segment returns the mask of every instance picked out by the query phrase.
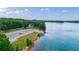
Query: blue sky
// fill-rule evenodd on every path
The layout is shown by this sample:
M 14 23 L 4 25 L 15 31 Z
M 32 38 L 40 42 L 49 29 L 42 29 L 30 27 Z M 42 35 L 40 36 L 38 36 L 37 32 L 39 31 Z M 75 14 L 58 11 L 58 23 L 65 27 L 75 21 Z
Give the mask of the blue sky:
M 18 18 L 31 19 L 45 20 L 79 20 L 79 8 L 77 7 L 8 7 L 4 8 L 0 8 L 0 17 L 14 18 Z

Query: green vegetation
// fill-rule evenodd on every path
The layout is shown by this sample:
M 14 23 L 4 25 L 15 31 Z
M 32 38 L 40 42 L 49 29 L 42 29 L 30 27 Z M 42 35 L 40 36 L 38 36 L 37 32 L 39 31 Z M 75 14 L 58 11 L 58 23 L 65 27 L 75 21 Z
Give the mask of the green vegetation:
M 19 51 L 26 47 L 32 47 L 34 45 L 34 41 L 36 41 L 38 37 L 40 34 L 41 33 L 35 32 L 31 33 L 22 37 L 18 38 L 18 40 L 17 40 L 11 44 L 10 45 L 9 38 L 2 32 L 0 32 L 0 51 Z
M 32 25 L 33 28 L 37 28 L 41 30 L 45 31 L 46 27 L 45 29 L 45 23 L 43 21 L 37 20 L 32 20 L 28 22 L 31 26 Z
M 14 18 L 0 18 L 0 30 L 2 31 L 6 31 L 11 29 L 22 28 L 35 28 L 45 31 L 45 23 L 43 21 L 31 20 L 27 20 Z
M 33 44 L 32 40 L 27 38 L 26 41 L 26 46 L 33 46 Z
M 13 19 L 15 18 L 0 18 L 0 32 L 1 30 L 0 35 L 0 51 L 8 51 L 12 50 L 16 51 L 21 50 L 27 46 L 27 47 L 31 46 L 31 48 L 34 44 L 35 39 L 36 40 L 39 35 L 40 37 L 40 33 L 36 32 L 34 32 L 30 34 L 24 36 L 20 38 L 18 38 L 18 40 L 14 42 L 11 44 L 10 45 L 9 38 L 7 38 L 7 36 L 2 32 L 9 32 L 14 31 L 18 29 L 32 28 L 41 29 L 39 30 L 45 31 L 45 23 L 43 21 L 31 20 L 17 19 L 18 18 Z
M 11 46 L 9 41 L 6 35 L 2 32 L 0 32 L 0 51 L 10 51 L 11 50 Z
M 26 35 L 22 37 L 18 38 L 18 40 L 16 40 L 16 41 L 12 43 L 13 50 L 16 51 L 14 50 L 18 51 L 21 50 L 27 46 L 27 47 L 31 46 L 32 47 L 34 43 L 35 40 L 37 40 L 38 34 L 41 34 L 37 32 L 33 32 L 33 33 Z

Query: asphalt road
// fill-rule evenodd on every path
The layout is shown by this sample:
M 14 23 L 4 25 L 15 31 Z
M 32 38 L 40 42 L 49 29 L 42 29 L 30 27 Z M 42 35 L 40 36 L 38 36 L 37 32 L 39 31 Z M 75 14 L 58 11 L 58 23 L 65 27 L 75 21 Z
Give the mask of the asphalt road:
M 5 33 L 9 39 L 9 40 L 11 43 L 17 40 L 17 38 L 18 38 L 31 33 L 34 32 L 39 32 L 39 30 L 35 29 L 25 29 L 23 30 L 18 30 L 13 32 Z

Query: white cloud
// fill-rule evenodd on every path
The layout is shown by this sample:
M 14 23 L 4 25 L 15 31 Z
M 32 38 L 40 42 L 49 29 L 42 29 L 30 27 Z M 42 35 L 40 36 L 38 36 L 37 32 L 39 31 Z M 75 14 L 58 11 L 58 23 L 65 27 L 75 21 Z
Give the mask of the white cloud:
M 13 11 L 9 10 L 11 11 L 7 11 L 6 14 L 18 14 L 22 11 L 17 10 Z
M 25 9 L 25 11 L 29 11 L 29 9 Z
M 5 12 L 7 10 L 5 9 L 0 8 L 0 12 Z
M 5 13 L 7 14 L 19 14 L 19 13 L 23 14 L 25 12 L 22 10 L 10 10 Z M 28 9 L 25 10 L 28 11 Z
M 17 14 L 21 12 L 17 10 L 13 12 Z
M 6 14 L 10 14 L 14 12 L 12 11 L 7 11 Z
M 42 8 L 39 10 L 44 11 L 49 11 L 49 8 Z
M 43 7 L 41 10 L 40 8 L 40 11 L 44 11 Z

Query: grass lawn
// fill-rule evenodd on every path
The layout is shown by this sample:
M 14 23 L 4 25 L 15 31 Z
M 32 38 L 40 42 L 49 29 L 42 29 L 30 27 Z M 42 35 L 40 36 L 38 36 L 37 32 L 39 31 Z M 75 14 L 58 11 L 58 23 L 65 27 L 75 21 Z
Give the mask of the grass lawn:
M 15 51 L 17 49 L 21 50 L 26 47 L 26 39 L 30 39 L 34 42 L 37 38 L 39 33 L 40 34 L 41 33 L 36 32 L 32 32 L 34 33 L 31 33 L 22 37 L 18 38 L 18 40 L 12 43 L 13 50 Z

